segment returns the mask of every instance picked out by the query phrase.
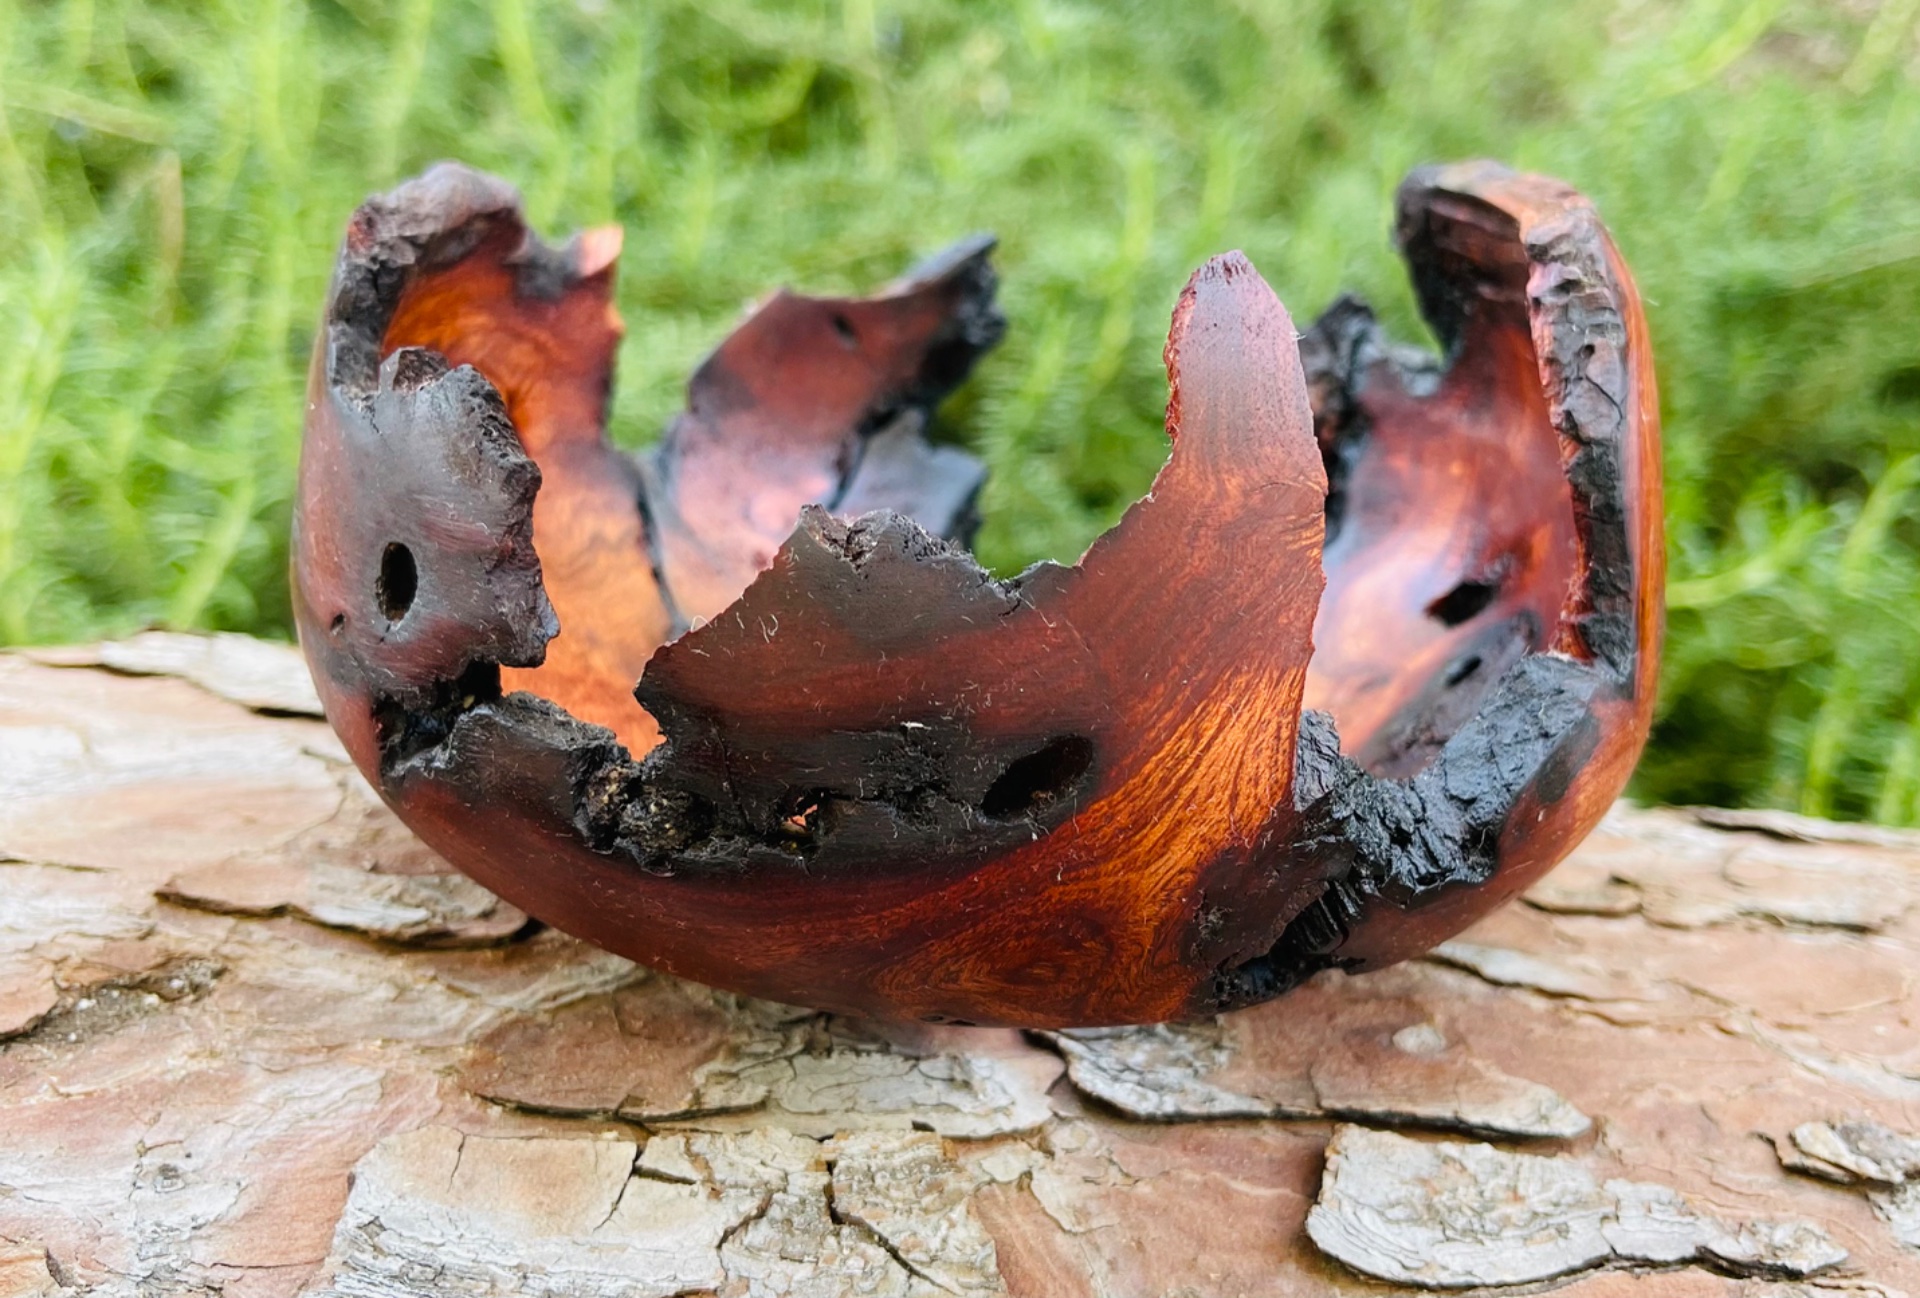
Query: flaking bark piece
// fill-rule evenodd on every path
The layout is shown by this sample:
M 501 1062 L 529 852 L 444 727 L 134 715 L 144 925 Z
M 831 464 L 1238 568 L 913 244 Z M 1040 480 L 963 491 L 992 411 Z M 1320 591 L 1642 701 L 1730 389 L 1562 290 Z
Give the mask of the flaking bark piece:
M 631 473 L 598 432 L 615 324 L 607 308 L 611 236 L 592 233 L 553 253 L 532 240 L 497 182 L 446 167 L 364 208 L 347 242 L 317 373 L 322 413 L 349 406 L 379 355 L 419 373 L 442 356 L 478 365 L 518 434 L 517 489 L 483 480 L 476 507 L 431 515 L 455 544 L 498 539 L 503 563 L 480 577 L 473 634 L 441 626 L 434 660 L 390 661 L 376 642 L 327 645 L 329 620 L 394 588 L 369 561 L 401 507 L 390 498 L 345 517 L 334 479 L 376 493 L 471 444 L 457 417 L 408 437 L 347 437 L 324 417 L 311 422 L 296 560 L 302 630 L 330 716 L 361 767 L 427 842 L 528 913 L 658 967 L 755 996 L 877 1016 L 1065 1027 L 1185 1017 L 1263 1000 L 1327 966 L 1368 969 L 1427 949 L 1532 882 L 1590 829 L 1626 779 L 1650 718 L 1660 583 L 1656 406 L 1638 299 L 1592 208 L 1564 185 L 1481 165 L 1419 173 L 1401 190 L 1401 240 L 1449 358 L 1412 366 L 1348 306 L 1315 328 L 1304 356 L 1280 301 L 1238 253 L 1210 260 L 1180 296 L 1167 349 L 1173 453 L 1149 494 L 1071 568 L 1049 563 L 997 581 L 951 541 L 967 527 L 975 470 L 919 437 L 929 408 L 1000 332 L 984 244 L 963 245 L 872 300 L 772 298 L 702 368 L 660 452 Z M 1497 573 L 1429 595 L 1423 490 L 1457 531 L 1485 499 Z M 1369 599 L 1445 632 L 1408 636 L 1401 664 L 1370 633 L 1343 650 L 1334 633 Z M 530 643 L 496 644 L 485 613 L 549 591 L 560 623 L 509 619 Z M 1473 445 L 1456 456 L 1411 455 L 1408 428 Z M 357 568 L 317 563 L 339 530 L 352 532 Z M 445 581 L 431 550 L 416 558 L 423 597 Z M 1424 480 L 1463 472 L 1479 485 L 1464 498 Z M 1448 544 L 1445 563 L 1480 563 L 1487 545 Z M 515 538 L 530 532 L 541 566 L 529 567 Z
M 831 1197 L 836 1220 L 868 1230 L 894 1258 L 937 1293 L 1005 1297 L 1009 1291 L 998 1270 L 996 1245 L 977 1218 L 970 1198 L 982 1180 L 975 1170 L 954 1164 L 938 1135 L 855 1132 L 838 1136 L 825 1147 L 832 1164 Z
M 156 894 L 165 901 L 218 913 L 262 917 L 291 913 L 318 924 L 355 931 L 390 942 L 438 947 L 491 945 L 506 941 L 526 927 L 526 916 L 459 874 L 392 875 L 326 862 L 307 863 L 283 858 L 260 861 L 237 861 L 185 872 L 172 878 Z
M 1849 1256 L 1818 1225 L 1804 1221 L 1725 1222 L 1698 1209 L 1670 1187 L 1620 1180 L 1601 1182 L 1575 1159 L 1508 1153 L 1483 1144 L 1430 1143 L 1350 1125 L 1338 1129 L 1328 1147 L 1326 1177 L 1306 1223 L 1309 1236 L 1321 1250 L 1362 1274 L 1423 1289 L 1455 1290 L 1535 1284 L 1613 1263 L 1668 1265 L 1695 1263 L 1734 1275 L 1798 1279 L 1832 1270 Z
M 1389 999 L 1359 999 L 1345 993 L 1338 983 L 1314 983 L 1279 1002 L 1204 1023 L 1052 1033 L 1075 1089 L 1134 1118 L 1164 1121 L 1246 1118 L 1342 1118 L 1384 1125 L 1434 1128 L 1507 1138 L 1566 1139 L 1582 1135 L 1593 1126 L 1589 1118 L 1551 1088 L 1512 1076 L 1450 1041 L 1417 1004 Z
M 323 712 L 304 662 L 289 646 L 261 641 L 238 633 L 202 634 L 149 630 L 121 639 L 86 645 L 23 649 L 22 655 L 43 665 L 75 668 L 99 667 L 132 676 L 170 676 L 188 680 L 213 694 L 267 715 L 322 716 Z
M 633 1175 L 640 1148 L 629 1141 L 545 1137 L 499 1138 L 469 1135 L 447 1127 L 425 1127 L 387 1138 L 354 1166 L 351 1192 L 336 1228 L 321 1293 L 336 1298 L 430 1290 L 492 1296 L 525 1295 L 541 1298 L 656 1298 L 718 1288 L 727 1277 L 719 1255 L 722 1242 L 757 1211 L 756 1197 Z
M 257 849 L 172 874 L 154 893 L 172 904 L 219 913 L 255 917 L 291 914 L 323 926 L 354 931 L 382 941 L 428 947 L 484 947 L 506 942 L 527 929 L 528 917 L 452 868 L 390 817 L 357 774 L 341 775 L 341 800 L 336 814 L 276 847 Z M 294 656 L 283 648 L 254 642 L 259 656 Z
M 1920 1137 L 1904 1134 L 1871 1120 L 1835 1122 L 1809 1122 L 1798 1125 L 1789 1134 L 1792 1152 L 1800 1156 L 1792 1159 L 1788 1147 L 1780 1148 L 1783 1165 L 1842 1183 L 1861 1181 L 1896 1186 L 1912 1181 L 1920 1184 Z
M 755 1205 L 749 1217 L 723 1241 L 718 1255 L 728 1278 L 718 1292 L 745 1295 L 857 1293 L 881 1298 L 937 1298 L 945 1293 L 991 1297 L 1009 1292 L 999 1273 L 994 1242 L 975 1215 L 972 1194 L 980 1180 L 971 1168 L 954 1163 L 940 1138 L 920 1132 L 853 1132 L 823 1144 L 773 1129 L 724 1134 L 659 1134 L 647 1142 L 636 1168 L 641 1177 L 698 1185 L 726 1200 L 745 1200 Z
M 1786 1138 L 1773 1140 L 1777 1155 L 1783 1168 L 1862 1190 L 1895 1239 L 1908 1249 L 1920 1252 L 1920 1136 L 1900 1132 L 1868 1118 L 1835 1122 L 1805 1122 L 1793 1128 Z
M 964 1042 L 920 1049 L 855 1034 L 802 1012 L 731 997 L 670 979 L 655 978 L 545 1014 L 511 1018 L 481 1038 L 461 1074 L 463 1086 L 483 1098 L 532 1111 L 718 1129 L 778 1127 L 815 1136 L 862 1128 L 923 1128 L 954 1138 L 981 1139 L 1032 1130 L 1048 1118 L 1047 1088 L 1060 1076 L 1060 1061 L 1009 1034 L 976 1033 Z

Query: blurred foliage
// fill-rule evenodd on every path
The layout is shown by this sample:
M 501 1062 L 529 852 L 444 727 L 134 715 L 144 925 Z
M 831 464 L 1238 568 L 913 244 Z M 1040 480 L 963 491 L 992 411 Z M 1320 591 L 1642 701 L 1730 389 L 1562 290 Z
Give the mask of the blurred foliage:
M 1623 0 L 1552 6 L 1533 0 L 1186 0 L 816 0 L 812 2 L 548 0 L 0 0 L 0 642 L 121 633 L 145 622 L 287 633 L 286 530 L 307 356 L 336 236 L 359 197 L 447 155 L 515 178 L 547 231 L 612 220 L 628 227 L 616 436 L 644 444 L 677 406 L 684 377 L 752 295 L 781 282 L 818 290 L 864 289 L 955 235 L 998 230 L 1012 333 L 948 411 L 945 427 L 991 462 L 982 556 L 1003 571 L 1042 555 L 1072 557 L 1146 485 L 1163 457 L 1161 339 L 1177 287 L 1206 253 L 1240 246 L 1305 319 L 1345 286 L 1364 292 L 1404 335 L 1421 336 L 1387 235 L 1392 187 L 1414 163 L 1483 154 L 1564 176 L 1597 198 L 1647 292 L 1664 385 L 1674 580 L 1662 719 L 1636 789 L 1645 798 L 1773 805 L 1914 824 L 1920 802 L 1920 0 Z

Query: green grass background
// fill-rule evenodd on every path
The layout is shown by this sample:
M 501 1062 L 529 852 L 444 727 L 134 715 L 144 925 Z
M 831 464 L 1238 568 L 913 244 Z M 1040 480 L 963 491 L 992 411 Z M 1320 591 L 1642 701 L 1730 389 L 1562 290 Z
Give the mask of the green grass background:
M 983 228 L 1000 233 L 1010 336 L 948 410 L 947 426 L 991 463 L 982 557 L 1004 570 L 1041 556 L 1072 557 L 1147 484 L 1163 457 L 1161 344 L 1174 294 L 1207 253 L 1243 247 L 1303 320 L 1344 287 L 1363 291 L 1405 336 L 1421 336 L 1388 236 L 1391 189 L 1412 164 L 1484 154 L 1565 177 L 1596 197 L 1647 294 L 1664 392 L 1673 584 L 1661 720 L 1635 789 L 1642 798 L 1771 805 L 1914 824 L 1920 808 L 1920 1 L 1543 0 L 1167 0 L 817 0 L 813 2 L 552 0 L 0 0 L 0 643 L 90 637 L 153 623 L 287 634 L 286 535 L 307 355 L 338 232 L 358 199 L 452 155 L 515 179 L 544 230 L 616 220 L 628 228 L 615 436 L 644 445 L 678 406 L 683 378 L 750 297 L 772 285 L 863 290 L 949 238 Z

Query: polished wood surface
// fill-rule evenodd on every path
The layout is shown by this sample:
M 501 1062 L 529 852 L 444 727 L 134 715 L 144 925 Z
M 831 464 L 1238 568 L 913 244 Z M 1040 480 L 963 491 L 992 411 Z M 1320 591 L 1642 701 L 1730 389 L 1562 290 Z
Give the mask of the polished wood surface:
M 1237 253 L 1208 261 L 1180 296 L 1167 348 L 1171 457 L 1149 494 L 1077 562 L 995 581 L 963 551 L 978 466 L 920 436 L 934 406 L 1000 335 L 986 241 L 963 244 L 870 299 L 771 297 L 703 364 L 663 445 L 636 463 L 611 450 L 602 429 L 618 323 L 609 305 L 614 235 L 595 231 L 554 252 L 532 240 L 501 182 L 448 166 L 365 206 L 349 232 L 315 369 L 296 535 L 297 613 L 318 686 L 354 758 L 416 832 L 463 869 L 536 917 L 667 970 L 756 995 L 884 1016 L 1057 1026 L 1179 1018 L 1278 995 L 1320 967 L 1372 968 L 1432 946 L 1538 877 L 1587 833 L 1626 780 L 1649 724 L 1661 608 L 1657 403 L 1638 297 L 1590 205 L 1559 183 L 1478 164 L 1416 173 L 1401 190 L 1398 233 L 1446 361 L 1410 364 L 1357 304 L 1341 303 L 1301 340 L 1273 291 Z
M 1434 169 L 1411 178 L 1401 194 L 1401 239 L 1418 223 L 1435 231 L 1436 260 L 1448 245 L 1461 251 L 1452 289 L 1472 304 L 1450 374 L 1487 365 L 1486 353 L 1516 354 L 1523 327 L 1534 369 L 1516 366 L 1500 387 L 1510 410 L 1530 409 L 1509 428 L 1535 464 L 1551 464 L 1580 481 L 1570 488 L 1573 557 L 1564 586 L 1536 585 L 1537 608 L 1556 611 L 1545 647 L 1600 668 L 1605 679 L 1577 741 L 1578 769 L 1561 798 L 1549 801 L 1531 788 L 1519 799 L 1500 830 L 1497 874 L 1479 887 L 1453 889 L 1415 910 L 1376 905 L 1342 950 L 1362 968 L 1380 967 L 1427 950 L 1531 886 L 1591 832 L 1627 783 L 1651 728 L 1664 624 L 1665 569 L 1658 392 L 1644 309 L 1625 262 L 1586 198 L 1559 182 L 1481 163 Z M 1467 510 L 1484 536 L 1515 524 L 1517 494 L 1496 462 Z M 1589 642 L 1596 613 L 1614 620 L 1623 643 L 1602 648 Z M 1340 660 L 1330 640 L 1315 662 Z M 1531 408 L 1535 385 L 1544 397 L 1544 408 Z M 1498 619 L 1497 603 L 1482 618 Z
M 424 266 L 407 280 L 384 332 L 383 355 L 407 346 L 431 349 L 455 365 L 472 365 L 499 390 L 525 451 L 540 468 L 541 486 L 533 507 L 534 540 L 560 629 L 540 667 L 504 670 L 502 686 L 563 700 L 577 718 L 612 729 L 633 752 L 643 753 L 659 742 L 658 727 L 632 699 L 632 686 L 654 650 L 672 635 L 672 619 L 654 573 L 640 509 L 638 472 L 602 435 L 621 323 L 612 303 L 613 271 L 622 241 L 618 227 L 588 231 L 554 257 L 529 256 L 529 234 L 517 219 L 490 220 L 479 241 L 456 260 Z

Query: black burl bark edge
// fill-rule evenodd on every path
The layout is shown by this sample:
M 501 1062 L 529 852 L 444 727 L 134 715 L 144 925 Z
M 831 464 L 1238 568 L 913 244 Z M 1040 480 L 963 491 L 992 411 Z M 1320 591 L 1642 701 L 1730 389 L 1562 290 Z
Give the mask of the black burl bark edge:
M 1629 377 L 1621 361 L 1626 329 L 1600 226 L 1589 210 L 1578 207 L 1540 232 L 1525 249 L 1530 263 L 1551 268 L 1532 304 L 1554 425 L 1575 448 L 1566 461 L 1584 550 L 1586 605 L 1578 625 L 1592 662 L 1541 653 L 1515 663 L 1428 768 L 1410 780 L 1376 780 L 1343 755 L 1331 717 L 1308 711 L 1300 719 L 1294 801 L 1314 830 L 1287 846 L 1275 870 L 1312 866 L 1330 879 L 1322 896 L 1294 918 L 1266 956 L 1218 971 L 1193 1008 L 1197 1014 L 1266 1000 L 1340 960 L 1340 945 L 1372 905 L 1416 908 L 1449 887 L 1482 883 L 1495 869 L 1494 847 L 1519 797 L 1531 788 L 1546 803 L 1557 800 L 1596 742 L 1592 702 L 1632 693 L 1636 647 L 1631 563 L 1623 489 Z M 439 783 L 472 800 L 511 796 L 534 818 L 651 873 L 738 872 L 770 859 L 795 859 L 803 846 L 717 802 L 677 787 L 672 741 L 639 763 L 604 731 L 530 695 L 500 697 L 497 664 L 533 665 L 553 632 L 551 611 L 526 606 L 524 583 L 538 591 L 538 569 L 522 565 L 495 574 L 495 608 L 522 605 L 521 635 L 498 647 L 468 636 L 469 659 L 425 684 L 371 680 L 383 734 L 382 781 L 396 798 L 416 779 Z M 457 257 L 485 232 L 472 224 L 519 217 L 510 189 L 463 173 L 389 195 L 349 236 L 329 308 L 329 387 L 361 411 L 395 382 L 379 373 L 378 346 L 411 264 Z M 1360 306 L 1349 301 L 1330 310 L 1304 347 L 1316 401 L 1350 402 L 1362 355 L 1391 351 Z M 480 487 L 507 529 L 528 536 L 538 468 L 490 437 L 487 456 L 512 470 Z M 1017 599 L 1019 594 L 904 518 L 888 517 L 867 525 L 916 552 L 971 570 L 961 575 Z M 1465 286 L 1431 275 L 1417 280 L 1424 309 L 1445 342 L 1475 305 Z M 1402 186 L 1402 247 L 1418 258 L 1418 221 L 1436 190 L 1424 172 Z M 528 291 L 564 281 L 571 259 L 528 239 Z M 1330 523 L 1337 523 L 1347 439 L 1365 434 L 1352 423 L 1328 443 Z M 468 404 L 493 396 L 486 423 L 505 418 L 496 393 L 463 366 L 460 393 Z M 468 418 L 448 403 L 416 434 L 455 438 Z M 406 458 L 407 449 L 378 436 L 361 447 L 376 482 L 379 463 Z M 796 530 L 822 544 L 856 543 L 830 520 L 818 518 Z M 1518 239 L 1513 218 L 1466 195 L 1453 195 L 1480 208 L 1480 219 Z M 1410 391 L 1432 382 L 1431 362 L 1402 360 Z M 1071 809 L 1065 801 L 1043 820 L 1027 820 L 1015 833 L 1043 832 Z M 429 387 L 446 376 L 419 369 L 401 389 Z M 1595 337 L 1610 343 L 1609 364 L 1596 364 Z M 966 330 L 991 346 L 998 329 Z
M 1351 967 L 1340 948 L 1373 906 L 1415 909 L 1449 888 L 1482 884 L 1498 869 L 1497 846 L 1515 806 L 1529 790 L 1546 806 L 1558 802 L 1599 741 L 1594 702 L 1635 695 L 1639 644 L 1626 472 L 1632 393 L 1622 292 L 1609 262 L 1605 232 L 1591 206 L 1578 201 L 1533 229 L 1523 244 L 1517 219 L 1477 196 L 1448 187 L 1445 168 L 1426 168 L 1412 173 L 1397 193 L 1397 240 L 1409 265 L 1422 313 L 1449 354 L 1441 361 L 1389 341 L 1362 300 L 1339 298 L 1301 340 L 1329 484 L 1329 542 L 1340 525 L 1345 488 L 1368 432 L 1356 396 L 1374 365 L 1391 365 L 1410 394 L 1429 393 L 1456 354 L 1470 312 L 1501 309 L 1500 295 L 1481 291 L 1501 275 L 1520 273 L 1553 428 L 1560 434 L 1583 563 L 1573 625 L 1588 659 L 1533 653 L 1512 664 L 1427 767 L 1409 780 L 1375 779 L 1343 753 L 1333 718 L 1305 710 L 1298 731 L 1294 803 L 1309 819 L 1334 873 L 1322 895 L 1292 920 L 1267 955 L 1217 973 L 1210 1009 L 1228 1009 L 1272 998 L 1326 968 Z M 1468 223 L 1517 257 L 1507 266 L 1476 264 L 1443 246 L 1445 222 Z M 1491 179 L 1511 173 L 1486 165 L 1474 173 Z
M 531 521 L 541 470 L 523 451 L 498 390 L 472 366 L 453 367 L 429 348 L 403 347 L 381 361 L 382 342 L 411 273 L 458 262 L 504 227 L 519 245 L 510 258 L 519 296 L 556 302 L 579 278 L 579 241 L 551 248 L 527 227 L 517 189 L 496 177 L 456 163 L 442 163 L 357 209 L 337 259 L 319 344 L 326 388 L 358 495 L 374 505 L 371 531 L 383 537 L 411 531 L 403 515 L 436 496 L 451 493 L 499 544 L 475 566 L 430 580 L 437 554 L 429 540 L 403 550 L 412 569 L 416 547 L 429 559 L 422 611 L 442 615 L 381 627 L 382 580 L 364 581 L 377 608 L 316 649 L 336 680 L 368 691 L 380 728 L 383 773 L 398 785 L 404 769 L 448 739 L 459 716 L 502 702 L 499 666 L 538 667 L 559 627 L 543 588 Z M 853 448 L 825 505 L 833 509 L 899 494 L 904 482 L 920 488 L 912 506 L 942 540 L 968 541 L 979 520 L 974 506 L 986 472 L 975 456 L 923 437 L 933 411 L 1004 336 L 991 235 L 975 235 L 921 260 L 894 283 L 896 291 L 947 276 L 957 285 L 957 301 L 911 382 L 862 412 L 849 432 Z M 635 499 L 663 603 L 684 632 L 650 521 L 670 487 L 676 449 L 671 429 L 658 447 L 633 462 Z M 606 843 L 612 778 L 580 776 L 581 828 L 596 843 Z M 685 825 L 710 822 L 673 794 L 641 794 L 638 802 L 675 808 L 664 846 L 686 846 Z M 424 670 L 396 671 L 386 664 L 391 646 L 409 634 L 441 650 Z M 525 698 L 582 729 L 564 747 L 597 753 L 605 734 L 536 699 Z M 633 768 L 617 743 L 603 761 Z M 713 368 L 711 360 L 689 381 L 691 397 Z M 558 733 L 544 722 L 534 728 L 550 740 Z M 449 634 L 448 616 L 459 619 L 459 634 Z
M 336 265 L 314 363 L 325 379 L 308 419 L 330 427 L 332 445 L 302 447 L 302 497 L 310 474 L 324 485 L 322 535 L 296 510 L 293 539 L 296 567 L 326 566 L 348 585 L 320 631 L 302 634 L 305 650 L 330 681 L 372 699 L 387 751 L 400 755 L 443 740 L 454 712 L 480 698 L 499 696 L 498 666 L 537 667 L 558 630 L 532 541 L 532 505 L 542 474 L 525 454 L 498 390 L 469 365 L 452 368 L 437 352 L 410 346 L 381 359 L 382 338 L 407 278 L 416 268 L 456 261 L 502 225 L 521 228 L 518 195 L 502 181 L 457 165 L 444 164 L 355 212 Z M 574 275 L 578 248 L 550 249 L 531 241 L 518 270 L 524 292 L 552 297 Z M 427 520 L 442 512 L 475 525 L 459 540 L 433 530 Z M 408 587 L 400 607 L 392 583 L 396 559 L 403 559 Z
M 407 346 L 381 362 L 382 341 L 411 272 L 456 263 L 504 225 L 520 240 L 512 259 L 520 295 L 555 300 L 578 278 L 576 246 L 548 247 L 527 228 L 513 187 L 458 164 L 443 164 L 357 211 L 341 253 L 326 313 L 326 390 L 344 427 L 354 481 L 374 507 L 370 531 L 395 536 L 405 510 L 432 494 L 465 492 L 459 506 L 501 542 L 495 566 L 447 582 L 446 553 L 416 541 L 423 590 L 410 626 L 378 628 L 366 652 L 325 658 L 336 679 L 366 690 L 379 727 L 382 784 L 401 803 L 408 785 L 431 781 L 474 803 L 498 799 L 650 874 L 735 875 L 761 866 L 802 866 L 823 826 L 815 818 L 753 809 L 680 759 L 703 749 L 698 718 L 683 717 L 668 698 L 647 699 L 679 740 L 638 763 L 610 734 L 531 694 L 502 695 L 499 667 L 537 667 L 558 630 L 532 546 L 532 511 L 542 475 L 520 446 L 497 390 L 472 366 L 451 367 L 435 352 Z M 880 548 L 894 564 L 964 558 L 961 584 L 1002 588 L 949 541 L 970 535 L 984 466 L 957 448 L 929 444 L 922 434 L 933 410 L 1004 335 L 990 236 L 974 236 L 919 262 L 894 287 L 950 276 L 958 288 L 954 306 L 911 383 L 860 413 L 849 433 L 853 448 L 823 509 L 812 510 L 792 539 L 863 565 Z M 950 841 L 964 832 L 976 860 L 1030 839 L 1070 813 L 1069 800 L 1036 815 L 982 816 L 1002 771 L 981 771 L 984 792 L 974 801 L 948 796 L 923 739 L 908 744 L 873 783 L 875 808 Z M 637 465 L 635 507 L 648 524 L 672 483 L 675 447 L 671 436 Z M 912 506 L 939 534 L 890 511 L 865 524 L 843 525 L 825 510 L 900 493 L 904 483 L 918 489 Z M 382 652 L 408 631 L 440 640 L 435 662 L 418 674 L 389 668 Z M 676 607 L 656 549 L 652 564 L 668 610 Z M 690 381 L 690 397 L 715 380 L 710 362 Z M 384 597 L 371 574 L 361 583 L 376 606 Z

